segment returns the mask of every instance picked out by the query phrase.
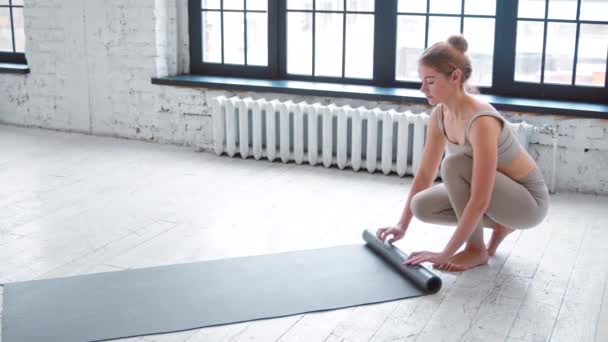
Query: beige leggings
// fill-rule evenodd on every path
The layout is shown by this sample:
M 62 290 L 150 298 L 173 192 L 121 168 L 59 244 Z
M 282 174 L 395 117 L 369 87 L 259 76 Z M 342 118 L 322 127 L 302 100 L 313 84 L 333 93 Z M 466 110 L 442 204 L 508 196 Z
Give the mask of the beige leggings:
M 536 226 L 544 219 L 547 213 L 549 198 L 548 191 L 541 172 L 537 167 L 521 180 L 516 181 L 501 173 L 497 172 L 489 206 L 477 228 L 472 234 L 468 241 L 478 241 L 483 238 L 483 227 L 492 227 L 497 223 L 512 229 L 524 229 Z M 442 162 L 441 173 L 443 183 L 428 188 L 416 194 L 411 201 L 411 209 L 415 217 L 424 222 L 446 225 L 456 225 L 470 197 L 473 158 L 461 153 L 447 155 Z

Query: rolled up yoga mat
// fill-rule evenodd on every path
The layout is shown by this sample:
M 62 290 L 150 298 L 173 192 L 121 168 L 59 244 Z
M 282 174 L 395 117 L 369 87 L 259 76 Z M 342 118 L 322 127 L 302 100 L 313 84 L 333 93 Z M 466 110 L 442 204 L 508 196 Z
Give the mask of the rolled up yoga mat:
M 370 231 L 363 231 L 363 237 L 367 244 L 339 246 L 327 248 L 181 264 L 51 279 L 46 279 L 5 284 L 3 293 L 2 342 L 55 341 L 93 341 L 172 332 L 210 326 L 334 309 L 413 297 L 438 292 L 442 281 L 423 266 L 402 266 L 407 255 L 395 247 L 380 241 Z
M 368 230 L 363 231 L 363 239 L 371 249 L 387 261 L 390 265 L 398 270 L 404 277 L 406 279 L 414 284 L 423 291 L 427 293 L 435 293 L 440 290 L 442 284 L 441 279 L 422 265 L 408 266 L 401 264 L 408 259 L 407 255 L 396 247 L 388 243 L 384 243 Z

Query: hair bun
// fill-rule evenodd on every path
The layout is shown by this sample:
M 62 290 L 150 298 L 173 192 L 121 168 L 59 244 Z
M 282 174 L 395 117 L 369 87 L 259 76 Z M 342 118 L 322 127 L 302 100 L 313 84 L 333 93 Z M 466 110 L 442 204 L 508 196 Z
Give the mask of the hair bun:
M 450 45 L 458 50 L 464 54 L 467 50 L 468 48 L 468 44 L 464 36 L 460 35 L 453 35 L 449 37 L 447 41 Z

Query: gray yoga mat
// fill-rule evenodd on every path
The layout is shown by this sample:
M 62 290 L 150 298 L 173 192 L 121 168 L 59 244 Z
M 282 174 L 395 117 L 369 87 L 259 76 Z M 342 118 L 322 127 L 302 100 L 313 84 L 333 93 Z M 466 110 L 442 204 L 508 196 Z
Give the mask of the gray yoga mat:
M 370 231 L 364 231 L 363 237 L 367 244 L 341 246 L 319 249 L 183 264 L 5 284 L 2 335 L 2 342 L 53 341 L 93 341 L 187 330 L 201 327 L 298 314 L 394 300 L 437 292 L 441 286 L 441 280 L 422 266 L 404 266 L 400 263 L 408 257 L 396 247 L 379 241 Z

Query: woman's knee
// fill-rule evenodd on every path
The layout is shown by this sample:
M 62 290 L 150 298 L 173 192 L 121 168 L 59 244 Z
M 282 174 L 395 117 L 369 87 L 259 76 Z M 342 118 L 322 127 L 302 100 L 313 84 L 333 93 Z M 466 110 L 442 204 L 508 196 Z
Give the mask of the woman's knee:
M 424 222 L 428 222 L 432 215 L 432 210 L 430 210 L 431 204 L 429 198 L 425 195 L 424 191 L 423 191 L 416 194 L 412 199 L 410 203 L 410 208 L 414 216 L 418 219 Z
M 522 213 L 515 217 L 516 222 L 513 224 L 513 228 L 520 229 L 530 229 L 535 227 L 542 223 L 546 217 L 547 213 L 547 207 L 541 207 L 527 213 Z
M 466 178 L 471 176 L 472 172 L 472 158 L 462 153 L 454 153 L 446 156 L 443 161 L 441 165 L 441 176 L 443 181 L 447 182 L 445 181 L 454 177 L 464 177 Z
M 455 220 L 455 215 L 447 197 L 447 194 L 439 187 L 434 187 L 422 191 L 416 194 L 412 199 L 410 203 L 410 208 L 414 216 L 419 220 L 423 222 L 437 224 L 452 224 Z

